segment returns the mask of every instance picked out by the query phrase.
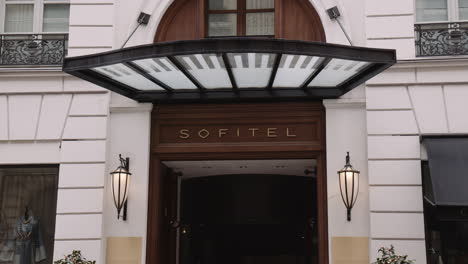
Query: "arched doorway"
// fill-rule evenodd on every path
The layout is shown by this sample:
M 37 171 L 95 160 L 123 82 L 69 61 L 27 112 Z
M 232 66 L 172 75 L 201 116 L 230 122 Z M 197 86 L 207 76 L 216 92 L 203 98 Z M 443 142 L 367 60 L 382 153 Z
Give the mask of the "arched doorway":
M 159 42 L 179 40 L 190 40 L 218 36 L 258 36 L 297 40 L 326 42 L 325 33 L 319 15 L 308 0 L 272 0 L 268 1 L 244 0 L 227 0 L 223 1 L 203 0 L 175 0 L 163 17 L 159 25 L 154 41 Z

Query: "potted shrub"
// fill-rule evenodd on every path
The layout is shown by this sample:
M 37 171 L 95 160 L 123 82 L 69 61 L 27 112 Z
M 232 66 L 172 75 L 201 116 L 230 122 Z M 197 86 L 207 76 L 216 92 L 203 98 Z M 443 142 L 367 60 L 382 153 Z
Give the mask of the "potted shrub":
M 77 250 L 73 250 L 73 252 L 65 257 L 65 258 L 60 260 L 54 261 L 54 264 L 96 264 L 96 261 L 89 261 L 82 257 L 81 255 L 81 251 Z
M 391 245 L 390 248 L 381 247 L 378 251 L 382 256 L 377 258 L 377 261 L 372 263 L 373 264 L 415 264 L 415 260 L 407 260 L 408 256 L 406 255 L 401 256 L 395 254 L 395 250 L 393 245 Z

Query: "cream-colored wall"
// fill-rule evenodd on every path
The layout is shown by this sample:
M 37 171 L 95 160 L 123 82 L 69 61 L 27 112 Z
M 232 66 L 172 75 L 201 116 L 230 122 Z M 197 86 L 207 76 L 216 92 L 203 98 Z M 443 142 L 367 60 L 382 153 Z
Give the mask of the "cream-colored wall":
M 401 60 L 415 59 L 414 14 L 414 0 L 394 0 L 390 1 L 386 0 L 366 0 L 365 5 L 365 28 L 368 47 L 397 49 L 397 58 Z
M 62 73 L 58 69 L 45 72 L 37 72 L 3 69 L 0 73 L 0 164 L 59 164 L 59 177 L 54 254 L 54 260 L 59 258 L 75 249 L 81 249 L 85 257 L 92 259 L 100 259 L 102 251 L 101 247 L 104 182 L 109 94 L 106 90 L 91 84 L 79 80 Z
M 328 206 L 328 223 L 330 258 L 330 263 L 334 263 L 339 260 L 332 260 L 333 255 L 336 256 L 345 252 L 330 252 L 333 248 L 332 242 L 335 238 L 342 237 L 369 237 L 369 200 L 367 171 L 367 152 L 366 121 L 365 100 L 360 98 L 350 99 L 324 100 L 324 105 L 326 109 L 326 139 L 327 161 L 327 184 Z M 357 201 L 352 211 L 352 217 L 351 221 L 347 221 L 346 210 L 340 194 L 337 172 L 345 165 L 346 151 L 350 151 L 351 163 L 355 169 L 360 170 L 360 187 Z M 341 250 L 337 248 L 334 250 Z
M 146 246 L 148 191 L 149 168 L 150 154 L 150 129 L 152 104 L 137 104 L 129 100 L 114 94 L 120 98 L 114 100 L 110 109 L 111 113 L 109 127 L 109 141 L 107 159 L 107 171 L 111 171 L 119 166 L 118 155 L 121 154 L 125 157 L 130 157 L 130 170 L 132 174 L 130 182 L 130 186 L 128 200 L 128 217 L 127 221 L 117 220 L 117 213 L 112 198 L 112 191 L 110 185 L 109 178 L 105 183 L 104 207 L 103 222 L 103 237 L 136 237 L 142 239 L 141 256 L 143 256 L 142 263 L 145 263 L 146 253 Z M 116 106 L 116 101 L 121 102 Z
M 398 253 L 407 254 L 418 263 L 426 263 L 421 173 L 421 160 L 425 158 L 419 139 L 420 135 L 437 134 L 468 134 L 468 122 L 466 118 L 468 94 L 468 59 L 444 60 L 401 62 L 367 83 L 367 115 L 370 201 L 371 255 L 375 260 L 378 247 L 393 244 Z

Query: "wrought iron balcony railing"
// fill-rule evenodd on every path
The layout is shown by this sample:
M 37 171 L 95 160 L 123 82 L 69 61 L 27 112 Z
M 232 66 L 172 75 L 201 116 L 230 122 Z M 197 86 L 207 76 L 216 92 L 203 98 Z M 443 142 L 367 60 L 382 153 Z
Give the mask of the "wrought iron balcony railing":
M 445 23 L 423 24 L 419 24 L 415 25 L 416 56 L 441 56 L 464 55 L 468 55 L 468 22 L 460 22 L 456 23 Z
M 13 34 L 9 35 L 0 35 L 0 67 L 14 67 L 61 66 L 64 58 L 67 54 L 68 34 Z

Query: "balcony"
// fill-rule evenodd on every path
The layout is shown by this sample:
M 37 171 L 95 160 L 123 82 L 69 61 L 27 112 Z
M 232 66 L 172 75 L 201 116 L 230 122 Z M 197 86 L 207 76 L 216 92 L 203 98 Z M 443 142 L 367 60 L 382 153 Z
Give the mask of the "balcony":
M 68 38 L 68 34 L 9 34 L 5 35 L 0 35 L 0 67 L 61 67 L 64 59 L 67 54 Z
M 468 22 L 460 22 L 458 23 L 445 23 L 419 24 L 415 25 L 416 56 L 420 57 L 423 56 L 445 56 L 464 55 L 468 55 Z

